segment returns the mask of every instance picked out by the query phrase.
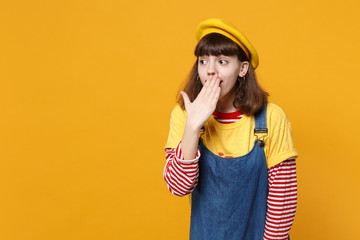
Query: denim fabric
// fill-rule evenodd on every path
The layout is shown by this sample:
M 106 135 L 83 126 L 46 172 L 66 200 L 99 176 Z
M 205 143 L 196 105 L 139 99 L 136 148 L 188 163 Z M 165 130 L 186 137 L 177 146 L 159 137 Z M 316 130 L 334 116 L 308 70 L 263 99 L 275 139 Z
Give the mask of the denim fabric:
M 216 155 L 206 148 L 200 138 L 199 148 L 200 146 L 201 156 L 199 162 L 199 182 L 192 194 L 191 223 L 190 230 L 190 240 L 263 240 L 264 232 L 266 218 L 268 186 L 266 158 L 263 148 L 255 142 L 251 151 L 244 156 L 232 158 L 223 158 Z M 263 112 L 255 116 L 256 127 L 266 128 L 266 105 Z

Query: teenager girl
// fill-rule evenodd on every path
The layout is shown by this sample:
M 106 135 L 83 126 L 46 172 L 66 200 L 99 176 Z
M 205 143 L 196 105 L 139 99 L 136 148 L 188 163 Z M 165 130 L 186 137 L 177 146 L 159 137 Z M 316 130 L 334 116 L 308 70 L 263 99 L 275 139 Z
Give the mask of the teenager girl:
M 293 143 L 290 123 L 282 109 L 276 105 L 267 101 L 268 94 L 259 86 L 255 73 L 259 60 L 256 50 L 242 33 L 231 24 L 219 19 L 210 19 L 200 23 L 196 31 L 198 43 L 195 49 L 196 62 L 193 66 L 188 82 L 171 114 L 170 131 L 165 147 L 167 160 L 164 170 L 164 178 L 171 193 L 178 196 L 192 195 L 190 234 L 190 240 L 208 240 L 213 239 L 232 240 L 288 239 L 288 235 L 294 219 L 297 201 L 297 184 L 295 159 L 298 155 Z

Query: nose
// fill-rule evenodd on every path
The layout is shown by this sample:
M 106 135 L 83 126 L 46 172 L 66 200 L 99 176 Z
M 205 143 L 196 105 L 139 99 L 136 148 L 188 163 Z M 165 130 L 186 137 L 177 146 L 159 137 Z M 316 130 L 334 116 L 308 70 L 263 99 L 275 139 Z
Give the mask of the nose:
M 210 61 L 208 65 L 208 69 L 207 70 L 208 76 L 212 76 L 216 74 L 217 73 L 216 68 L 215 61 Z

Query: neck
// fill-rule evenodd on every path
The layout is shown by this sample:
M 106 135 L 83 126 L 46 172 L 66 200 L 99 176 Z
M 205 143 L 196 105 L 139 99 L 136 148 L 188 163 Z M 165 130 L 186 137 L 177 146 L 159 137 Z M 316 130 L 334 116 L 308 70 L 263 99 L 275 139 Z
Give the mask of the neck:
M 219 99 L 216 107 L 216 111 L 223 113 L 225 113 L 234 112 L 238 110 L 233 106 L 233 102 L 235 98 L 235 93 L 230 92 L 230 93 L 220 98 Z

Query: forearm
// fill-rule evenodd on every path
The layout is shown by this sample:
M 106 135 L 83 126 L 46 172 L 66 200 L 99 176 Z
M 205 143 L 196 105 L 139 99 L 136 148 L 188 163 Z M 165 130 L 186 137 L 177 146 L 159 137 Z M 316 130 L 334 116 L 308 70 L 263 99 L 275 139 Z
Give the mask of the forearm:
M 200 156 L 200 152 L 198 149 L 194 159 L 190 160 L 184 160 L 183 155 L 181 149 L 181 143 L 180 142 L 176 149 L 170 148 L 166 149 L 166 164 L 164 169 L 163 176 L 168 188 L 171 193 L 177 196 L 185 196 L 191 193 L 197 184 L 199 175 L 198 160 Z
M 187 121 L 181 143 L 181 150 L 183 155 L 183 159 L 186 160 L 194 159 L 197 151 L 198 149 L 198 143 L 200 128 L 191 123 L 192 122 Z

